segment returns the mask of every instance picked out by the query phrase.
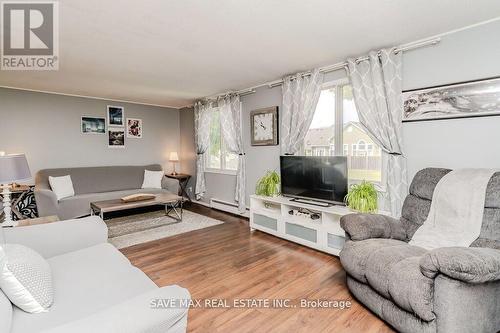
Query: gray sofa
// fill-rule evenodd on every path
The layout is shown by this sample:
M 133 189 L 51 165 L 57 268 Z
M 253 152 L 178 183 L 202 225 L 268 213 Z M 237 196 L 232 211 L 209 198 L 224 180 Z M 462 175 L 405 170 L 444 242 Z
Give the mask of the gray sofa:
M 46 169 L 38 171 L 35 177 L 35 195 L 39 216 L 45 216 L 56 215 L 62 220 L 85 216 L 90 214 L 90 203 L 103 200 L 117 199 L 131 194 L 142 193 L 157 193 L 168 191 L 166 176 L 162 184 L 163 189 L 141 189 L 144 178 L 144 170 L 158 171 L 163 170 L 161 166 L 157 164 L 143 166 L 114 166 L 70 168 Z M 54 193 L 51 189 L 48 180 L 48 176 L 64 176 L 70 174 L 75 192 L 75 196 L 62 199 L 58 201 Z
M 436 249 L 429 251 L 407 243 L 428 215 L 434 189 L 439 180 L 451 170 L 445 169 L 429 168 L 420 171 L 415 175 L 404 203 L 400 220 L 377 214 L 352 214 L 344 216 L 341 220 L 341 225 L 349 239 L 340 253 L 340 260 L 347 273 L 347 284 L 353 295 L 381 318 L 401 332 L 446 332 L 461 333 L 498 332 L 500 328 L 500 173 L 495 173 L 488 184 L 483 221 L 480 236 L 469 248 L 453 247 Z
M 58 333 L 86 333 L 90 332 L 97 333 L 146 332 L 157 333 L 186 331 L 188 306 L 179 302 L 177 307 L 161 308 L 151 308 L 153 299 L 161 299 L 190 300 L 190 294 L 186 289 L 176 286 L 170 286 L 159 288 L 140 270 L 132 265 L 127 258 L 107 242 L 108 230 L 104 222 L 99 217 L 93 216 L 80 219 L 24 227 L 0 228 L 0 244 L 9 243 L 23 244 L 35 250 L 47 260 L 51 268 L 54 294 L 54 302 L 48 312 L 35 314 L 26 313 L 13 305 L 0 289 L 0 333 L 25 333 L 35 332 Z

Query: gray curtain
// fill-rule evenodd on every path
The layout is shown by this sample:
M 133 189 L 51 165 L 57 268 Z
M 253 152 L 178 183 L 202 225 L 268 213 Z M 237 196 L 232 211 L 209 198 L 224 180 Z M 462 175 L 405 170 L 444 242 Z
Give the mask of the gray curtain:
M 209 138 L 210 131 L 211 109 L 208 103 L 197 102 L 194 106 L 195 137 L 196 153 L 197 153 L 196 162 L 196 176 L 195 195 L 197 200 L 200 200 L 204 195 L 206 191 L 205 178 L 205 153 L 208 149 L 210 137 Z
M 298 153 L 303 146 L 303 142 L 312 121 L 317 104 L 320 96 L 323 79 L 323 75 L 318 69 L 314 69 L 310 75 L 304 76 L 300 73 L 285 78 L 282 87 L 283 101 L 280 137 L 281 147 L 281 153 L 285 155 L 292 155 Z
M 385 208 L 390 210 L 393 216 L 400 216 L 403 202 L 408 192 L 406 159 L 403 152 L 402 131 L 402 116 L 403 112 L 402 89 L 402 66 L 401 53 L 395 54 L 393 49 L 384 49 L 378 52 L 374 51 L 369 53 L 368 59 L 359 61 L 348 59 L 348 71 L 353 90 L 354 98 L 360 121 L 370 136 L 383 150 L 387 156 L 386 183 L 387 193 L 382 197 L 385 202 Z
M 242 138 L 241 109 L 241 104 L 239 95 L 233 96 L 226 96 L 218 100 L 222 135 L 228 151 L 238 155 L 238 162 L 235 199 L 238 203 L 239 211 L 244 213 L 246 210 L 245 200 L 246 192 L 245 184 L 246 180 L 245 157 Z

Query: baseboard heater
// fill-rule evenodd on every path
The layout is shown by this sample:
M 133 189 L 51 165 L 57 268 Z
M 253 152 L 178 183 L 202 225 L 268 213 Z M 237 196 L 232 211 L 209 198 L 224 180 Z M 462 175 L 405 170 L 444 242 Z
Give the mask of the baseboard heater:
M 238 208 L 238 204 L 230 202 L 215 198 L 211 198 L 210 201 L 210 206 L 211 208 L 227 212 L 238 215 L 249 217 L 249 214 L 247 209 L 244 213 L 240 213 Z

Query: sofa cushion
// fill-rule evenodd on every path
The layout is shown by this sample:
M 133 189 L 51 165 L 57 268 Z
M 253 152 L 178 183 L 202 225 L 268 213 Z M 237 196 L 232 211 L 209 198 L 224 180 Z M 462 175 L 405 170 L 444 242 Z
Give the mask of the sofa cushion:
M 382 296 L 407 311 L 413 313 L 423 320 L 432 321 L 435 317 L 433 310 L 433 280 L 424 276 L 420 271 L 419 260 L 428 251 L 419 247 L 411 246 L 404 242 L 390 239 L 369 239 L 361 241 L 351 241 L 346 243 L 340 254 L 340 258 L 343 266 L 349 275 L 359 281 L 368 285 Z
M 10 332 L 11 326 L 13 308 L 12 310 L 12 304 L 5 294 L 0 289 L 0 319 L 1 317 L 0 324 L 0 332 Z
M 162 180 L 165 176 L 165 173 L 162 171 L 156 171 L 144 170 L 144 179 L 143 183 L 141 187 L 143 189 L 153 188 L 156 189 L 161 189 L 162 187 Z
M 132 189 L 134 190 L 114 191 L 110 192 L 94 193 L 83 194 L 63 199 L 59 201 L 59 210 L 58 214 L 59 218 L 63 220 L 83 216 L 90 214 L 90 203 L 93 202 L 107 200 L 116 199 L 133 194 L 142 193 L 150 193 L 155 194 L 169 191 L 162 189 Z
M 0 287 L 11 302 L 23 310 L 30 313 L 36 313 L 45 312 L 52 305 L 53 299 L 53 291 L 52 284 L 51 269 L 48 263 L 42 256 L 32 249 L 20 244 L 3 244 L 0 248 Z
M 391 272 L 392 274 L 389 280 L 389 284 L 388 288 L 390 297 L 397 305 L 405 310 L 414 314 L 426 321 L 431 321 L 435 319 L 434 308 L 434 280 L 423 275 L 421 272 L 419 264 L 421 257 L 417 256 L 403 259 L 393 265 Z
M 382 248 L 404 245 L 407 244 L 402 241 L 391 239 L 369 239 L 361 241 L 350 241 L 346 242 L 340 254 L 340 259 L 344 268 L 350 275 L 358 280 L 358 281 L 366 283 L 366 267 L 369 255 L 375 251 Z
M 387 247 L 375 249 L 367 256 L 366 269 L 365 273 L 366 279 L 371 287 L 378 291 L 382 295 L 390 300 L 389 287 L 389 283 L 393 275 L 394 265 L 404 259 L 412 257 L 419 257 L 428 252 L 424 249 L 416 246 L 411 246 L 407 244 L 390 247 Z
M 53 192 L 55 193 L 57 200 L 61 200 L 61 199 L 74 196 L 75 194 L 70 174 L 65 176 L 55 177 L 49 176 L 49 180 L 50 186 Z
M 127 258 L 109 244 L 105 243 L 88 248 L 47 259 L 52 269 L 54 290 L 54 302 L 49 312 L 34 315 L 28 314 L 14 307 L 12 325 L 12 332 L 34 332 L 64 324 L 85 317 L 157 287 L 143 272 L 131 265 Z

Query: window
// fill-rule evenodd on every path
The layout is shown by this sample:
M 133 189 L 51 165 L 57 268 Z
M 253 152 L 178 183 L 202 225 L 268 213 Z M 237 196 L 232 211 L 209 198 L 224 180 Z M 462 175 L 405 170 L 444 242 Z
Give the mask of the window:
M 306 155 L 320 156 L 329 155 L 342 155 L 347 156 L 348 164 L 349 184 L 356 183 L 366 180 L 373 182 L 382 187 L 382 177 L 383 159 L 381 150 L 365 131 L 359 120 L 352 93 L 352 88 L 345 80 L 331 84 L 327 84 L 321 93 L 311 125 L 304 141 L 304 151 Z M 322 155 L 319 154 L 321 148 Z
M 210 133 L 210 140 L 206 155 L 206 172 L 236 173 L 238 162 L 238 158 L 237 154 L 234 154 L 227 151 L 222 135 L 220 123 L 220 113 L 218 109 L 213 109 L 211 114 Z

